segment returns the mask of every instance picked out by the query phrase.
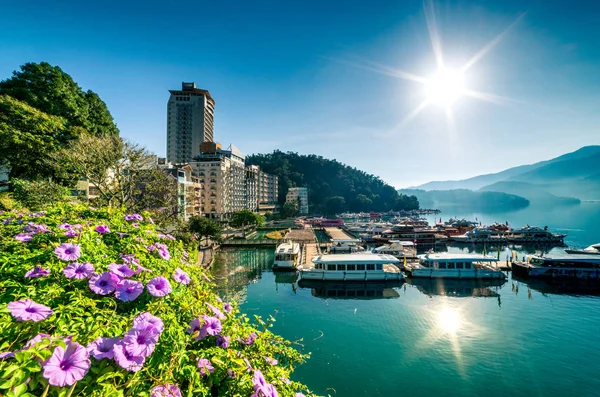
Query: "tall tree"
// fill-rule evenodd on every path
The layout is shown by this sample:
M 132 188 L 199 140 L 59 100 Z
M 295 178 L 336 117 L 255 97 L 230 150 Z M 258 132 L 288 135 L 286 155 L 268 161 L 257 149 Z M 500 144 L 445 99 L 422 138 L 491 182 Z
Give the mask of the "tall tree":
M 222 236 L 223 228 L 220 224 L 208 218 L 204 217 L 199 217 L 195 216 L 190 218 L 188 222 L 188 227 L 191 233 L 195 235 L 197 239 L 201 241 L 206 238 L 212 238 L 213 240 L 220 241 Z
M 327 197 L 324 202 L 325 214 L 329 215 L 334 216 L 343 212 L 345 208 L 345 199 L 340 196 Z
M 238 211 L 234 213 L 230 222 L 230 225 L 237 228 L 239 227 L 256 226 L 262 226 L 264 223 L 264 217 L 251 211 L 246 209 L 244 210 Z
M 50 115 L 62 117 L 71 126 L 81 126 L 93 134 L 104 135 L 118 134 L 118 130 L 104 102 L 92 91 L 84 92 L 74 80 L 58 66 L 53 66 L 46 62 L 39 63 L 27 63 L 21 66 L 19 71 L 14 71 L 12 77 L 0 82 L 0 94 L 8 95 Z
M 71 128 L 66 126 L 66 122 L 63 118 L 49 115 L 25 103 L 6 95 L 0 95 L 0 164 L 10 168 L 10 178 L 20 178 L 33 179 L 39 177 L 50 177 L 54 175 L 53 169 L 49 167 L 46 161 L 48 156 L 76 139 L 81 132 L 78 128 Z

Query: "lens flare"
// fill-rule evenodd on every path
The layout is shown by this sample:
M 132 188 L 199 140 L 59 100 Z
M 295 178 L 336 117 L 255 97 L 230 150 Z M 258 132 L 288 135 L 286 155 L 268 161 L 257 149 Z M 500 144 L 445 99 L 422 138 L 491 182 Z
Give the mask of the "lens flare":
M 438 315 L 438 322 L 441 329 L 445 332 L 449 334 L 455 334 L 460 328 L 461 323 L 460 314 L 457 310 L 452 308 L 446 307 Z

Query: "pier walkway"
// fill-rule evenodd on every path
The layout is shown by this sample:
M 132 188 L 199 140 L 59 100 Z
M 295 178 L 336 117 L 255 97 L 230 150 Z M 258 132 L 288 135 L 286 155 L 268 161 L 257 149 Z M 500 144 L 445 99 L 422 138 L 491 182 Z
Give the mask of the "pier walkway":
M 335 240 L 354 239 L 354 237 L 348 234 L 348 233 L 341 229 L 336 227 L 326 227 L 324 229 L 327 234 L 333 240 Z

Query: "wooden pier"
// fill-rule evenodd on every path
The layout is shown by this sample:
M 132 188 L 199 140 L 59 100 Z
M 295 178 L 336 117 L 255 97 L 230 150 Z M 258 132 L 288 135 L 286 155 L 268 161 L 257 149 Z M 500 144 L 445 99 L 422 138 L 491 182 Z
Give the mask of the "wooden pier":
M 261 246 L 266 247 L 272 247 L 276 246 L 284 240 L 275 240 L 269 239 L 255 240 L 233 239 L 229 240 L 225 240 L 221 243 L 221 247 L 250 247 L 254 246 L 259 247 Z

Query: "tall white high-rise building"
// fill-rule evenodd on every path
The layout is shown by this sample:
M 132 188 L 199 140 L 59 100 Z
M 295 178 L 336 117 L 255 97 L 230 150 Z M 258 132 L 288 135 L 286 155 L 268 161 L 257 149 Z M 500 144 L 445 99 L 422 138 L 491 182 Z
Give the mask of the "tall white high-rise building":
M 200 154 L 200 144 L 204 142 L 214 142 L 214 110 L 215 102 L 208 91 L 197 88 L 195 83 L 184 83 L 181 90 L 170 90 L 170 97 L 168 101 L 167 136 L 167 161 L 173 163 L 187 163 Z
M 308 199 L 308 189 L 305 187 L 290 187 L 286 195 L 286 202 L 288 203 L 298 201 L 299 207 L 299 214 L 308 214 L 309 210 Z

